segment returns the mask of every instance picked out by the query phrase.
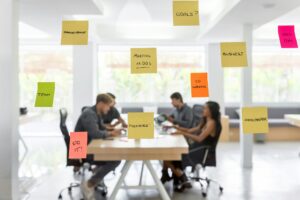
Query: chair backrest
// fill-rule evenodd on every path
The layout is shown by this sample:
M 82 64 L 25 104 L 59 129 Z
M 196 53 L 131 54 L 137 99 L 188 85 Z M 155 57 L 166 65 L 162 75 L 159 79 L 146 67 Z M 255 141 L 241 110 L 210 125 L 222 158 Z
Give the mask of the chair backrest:
M 68 114 L 66 109 L 64 108 L 62 108 L 59 110 L 60 114 L 60 129 L 62 134 L 64 138 L 65 143 L 67 148 L 69 148 L 69 146 L 70 138 L 68 129 L 66 125 L 66 122 Z
M 144 112 L 143 107 L 123 107 L 121 112 L 125 114 L 126 114 L 130 112 L 143 112 L 143 110 Z
M 196 104 L 192 107 L 193 113 L 193 120 L 192 127 L 196 127 L 201 122 L 203 109 L 203 105 L 197 104 Z
M 80 161 L 80 160 L 69 159 L 69 148 L 70 138 L 68 129 L 66 123 L 67 118 L 68 114 L 67 110 L 65 108 L 61 108 L 59 111 L 60 115 L 60 129 L 63 136 L 66 147 L 67 152 L 66 153 L 66 165 L 69 166 L 80 166 L 83 164 Z
M 157 114 L 163 114 L 170 115 L 172 112 L 174 108 L 170 107 L 158 107 L 157 110 Z

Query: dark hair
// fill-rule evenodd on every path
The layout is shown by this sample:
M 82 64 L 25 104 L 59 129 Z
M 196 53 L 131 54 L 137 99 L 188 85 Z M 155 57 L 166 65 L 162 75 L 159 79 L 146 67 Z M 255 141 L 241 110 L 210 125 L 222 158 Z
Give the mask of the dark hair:
M 111 93 L 108 92 L 107 95 L 109 95 L 111 98 L 116 99 L 115 95 Z
M 98 94 L 96 100 L 96 104 L 100 103 L 101 102 L 107 104 L 111 104 L 113 101 L 111 97 L 109 95 L 105 94 Z
M 178 92 L 176 92 L 174 93 L 169 97 L 172 99 L 176 99 L 181 101 L 182 103 L 183 101 L 182 95 Z
M 212 119 L 215 121 L 216 125 L 216 133 L 219 134 L 221 133 L 222 127 L 221 122 L 221 118 L 220 107 L 218 103 L 213 101 L 209 101 L 205 103 L 208 107 L 208 108 L 210 111 Z M 200 127 L 200 130 L 205 126 L 207 122 L 207 118 L 205 117 L 203 117 Z

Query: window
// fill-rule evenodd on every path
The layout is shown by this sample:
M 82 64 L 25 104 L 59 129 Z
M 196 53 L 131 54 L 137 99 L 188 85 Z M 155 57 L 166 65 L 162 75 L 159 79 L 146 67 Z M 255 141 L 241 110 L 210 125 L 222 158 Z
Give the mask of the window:
M 125 103 L 131 102 L 134 103 L 138 102 L 141 103 L 164 103 L 169 102 L 169 96 L 176 91 L 181 92 L 186 102 L 200 101 L 198 99 L 192 99 L 190 92 L 190 72 L 203 72 L 204 70 L 205 61 L 204 48 L 200 47 L 163 47 L 157 48 L 158 70 L 157 74 L 142 74 L 138 75 L 130 73 L 130 48 L 118 47 L 111 48 L 107 47 L 105 48 L 99 48 L 99 88 L 100 92 L 112 92 L 119 98 L 118 102 Z
M 224 94 L 225 102 L 228 103 L 239 103 L 241 99 L 241 72 L 240 68 L 223 68 L 224 72 Z
M 61 107 L 66 107 L 70 111 L 72 107 L 72 47 L 52 46 L 34 46 L 24 45 L 20 47 L 20 74 L 19 72 L 20 80 L 20 105 L 28 107 L 29 110 L 40 114 L 46 111 L 56 111 Z M 56 83 L 55 88 L 55 92 L 53 109 L 51 108 L 35 108 L 34 106 L 36 95 L 37 83 L 42 81 L 53 81 Z
M 282 49 L 273 47 L 256 47 L 253 56 L 253 102 L 270 102 L 274 103 L 283 102 L 298 102 L 300 98 L 300 89 L 299 85 L 300 75 L 300 52 L 295 50 Z

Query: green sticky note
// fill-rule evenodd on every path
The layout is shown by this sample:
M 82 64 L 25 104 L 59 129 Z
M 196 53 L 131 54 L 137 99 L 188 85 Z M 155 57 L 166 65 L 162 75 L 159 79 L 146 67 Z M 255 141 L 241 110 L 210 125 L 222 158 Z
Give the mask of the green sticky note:
M 38 82 L 38 87 L 36 96 L 35 107 L 52 107 L 53 105 L 54 96 L 55 90 L 55 82 Z

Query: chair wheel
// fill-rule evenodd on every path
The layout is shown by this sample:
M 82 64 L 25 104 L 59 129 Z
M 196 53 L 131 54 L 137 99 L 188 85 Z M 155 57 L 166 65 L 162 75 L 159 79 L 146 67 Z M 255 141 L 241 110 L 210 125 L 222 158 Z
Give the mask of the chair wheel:
M 205 198 L 207 195 L 205 192 L 202 192 L 202 196 Z
M 210 180 L 207 180 L 207 184 L 209 187 L 210 183 Z
M 107 191 L 102 191 L 101 194 L 104 198 L 107 194 Z
M 222 193 L 223 192 L 223 188 L 221 187 L 219 187 L 220 192 Z

